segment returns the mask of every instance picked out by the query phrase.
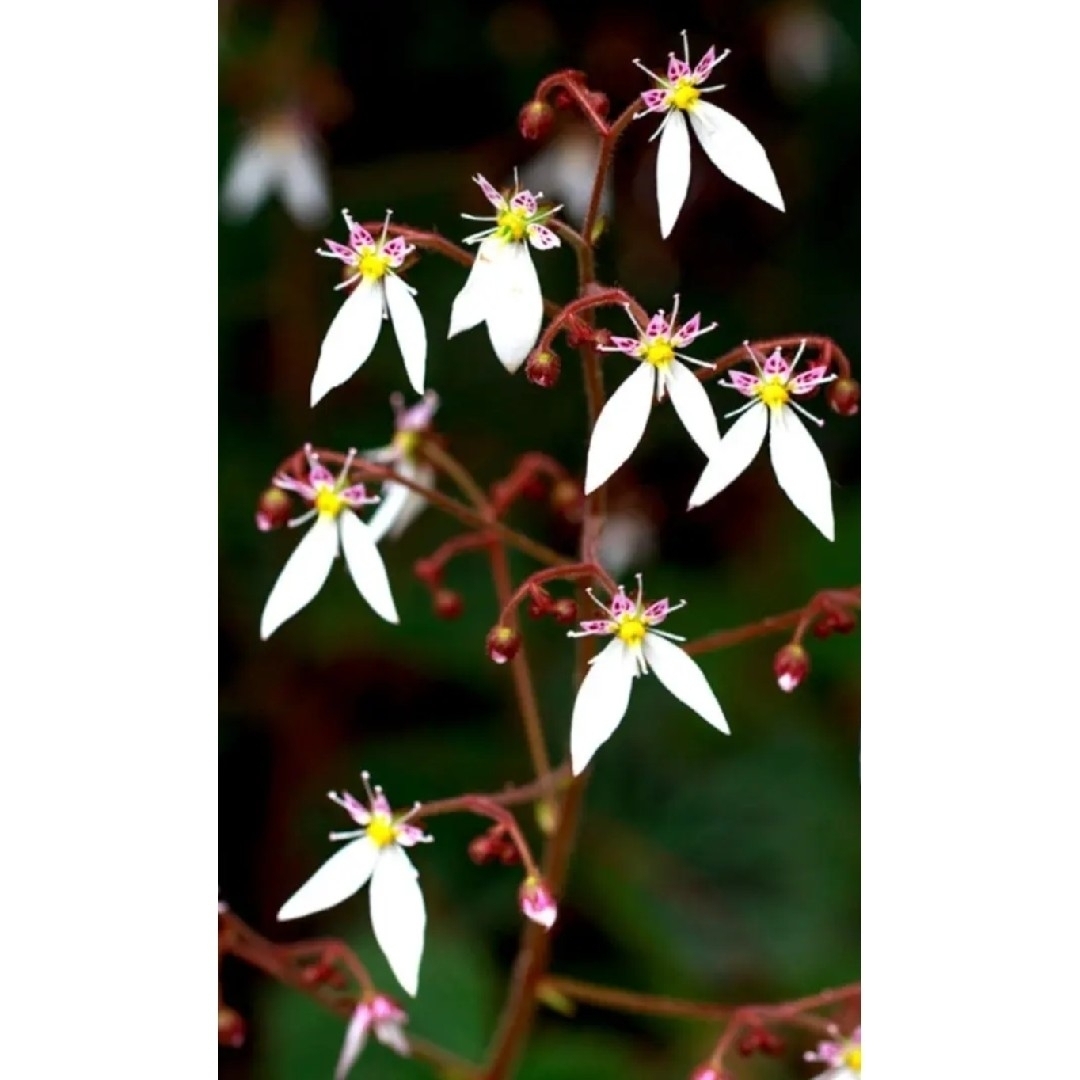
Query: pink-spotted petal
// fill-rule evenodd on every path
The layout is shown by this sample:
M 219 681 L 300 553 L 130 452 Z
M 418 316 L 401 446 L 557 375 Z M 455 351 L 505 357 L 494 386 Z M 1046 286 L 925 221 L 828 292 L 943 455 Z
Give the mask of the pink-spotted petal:
M 350 230 L 349 243 L 354 249 L 358 250 L 364 247 L 375 247 L 375 241 L 371 234 L 362 226 L 354 222 L 350 224 Z
M 695 83 L 699 83 L 703 81 L 707 78 L 719 61 L 717 60 L 714 46 L 710 46 L 706 52 L 702 57 L 694 69 L 693 74 Z
M 330 798 L 345 810 L 356 824 L 365 827 L 370 823 L 371 815 L 369 809 L 349 792 L 331 793 Z
M 391 261 L 391 266 L 396 269 L 400 267 L 405 258 L 414 248 L 404 238 L 399 236 L 387 242 L 382 249 L 382 254 L 386 255 Z
M 365 484 L 361 483 L 348 487 L 341 492 L 341 496 L 348 504 L 354 508 L 359 508 L 365 505 L 371 504 L 377 501 L 377 497 L 368 495 Z
M 505 199 L 482 175 L 478 174 L 473 178 L 489 202 L 497 210 L 506 210 L 508 207 Z
M 613 639 L 593 660 L 576 696 L 571 721 L 571 759 L 573 775 L 581 775 L 599 748 L 610 738 L 625 716 L 636 671 L 636 664 L 633 652 L 619 639 Z
M 344 302 L 325 334 L 310 390 L 310 402 L 313 407 L 330 391 L 345 382 L 369 359 L 379 335 L 383 319 L 384 295 L 382 283 L 365 279 L 361 281 Z
M 783 357 L 780 349 L 775 349 L 765 360 L 763 366 L 763 370 L 766 375 L 777 375 L 786 378 L 790 370 L 791 365 Z
M 605 351 L 618 351 L 636 357 L 641 343 L 638 338 L 625 337 L 612 335 L 608 340 L 609 344 Z
M 656 161 L 656 183 L 660 229 L 663 238 L 668 238 L 682 209 L 689 187 L 691 164 L 691 151 L 688 127 L 682 110 L 675 110 L 670 113 L 660 137 Z
M 672 695 L 722 733 L 731 734 L 721 708 L 707 680 L 695 661 L 679 646 L 656 634 L 646 633 L 642 646 L 646 661 L 656 676 Z
M 635 603 L 628 597 L 623 587 L 620 587 L 616 593 L 612 598 L 610 604 L 610 610 L 614 616 L 619 616 L 633 612 L 636 607 Z
M 282 906 L 277 916 L 279 921 L 301 918 L 333 907 L 355 894 L 370 879 L 380 851 L 369 838 L 361 837 L 335 852 L 295 894 Z
M 416 996 L 419 970 L 423 952 L 426 923 L 426 911 L 417 873 L 405 852 L 395 844 L 381 850 L 372 875 L 370 891 L 370 906 L 373 933 L 394 975 L 407 994 Z
M 409 381 L 416 393 L 423 393 L 424 386 L 427 344 L 425 325 L 419 308 L 409 288 L 396 274 L 389 273 L 383 278 L 387 308 L 402 356 Z
M 705 455 L 711 459 L 720 449 L 720 434 L 715 415 L 704 386 L 683 364 L 676 360 L 670 363 L 665 374 L 665 383 L 671 402 L 688 433 Z
M 350 266 L 356 263 L 358 257 L 355 251 L 349 247 L 327 238 L 324 242 L 326 242 L 328 253 L 339 259 Z
M 655 602 L 647 607 L 643 614 L 643 618 L 651 625 L 656 625 L 664 621 L 669 613 L 670 609 L 670 604 L 667 598 Z
M 768 409 L 764 404 L 756 403 L 737 419 L 721 440 L 719 451 L 707 465 L 689 499 L 688 510 L 708 502 L 744 472 L 759 451 L 765 438 L 768 427 Z
M 628 459 L 641 440 L 651 411 L 653 391 L 656 381 L 655 368 L 642 362 L 605 403 L 591 434 L 587 457 L 587 465 L 584 492 L 589 495 L 608 480 Z
M 677 348 L 688 347 L 702 333 L 701 326 L 701 314 L 697 313 L 690 319 L 685 322 L 672 337 L 672 343 Z
M 532 224 L 527 227 L 527 234 L 529 242 L 538 250 L 550 250 L 561 246 L 561 242 L 556 234 L 546 226 L 539 224 Z
M 300 541 L 282 570 L 267 600 L 260 622 L 260 635 L 262 640 L 268 639 L 279 627 L 303 608 L 317 595 L 329 575 L 338 551 L 338 537 L 336 525 L 332 518 L 320 515 Z
M 335 478 L 332 472 L 327 468 L 320 464 L 313 464 L 310 468 L 308 478 L 308 482 L 314 489 L 320 486 L 333 487 L 335 482 Z
M 822 383 L 828 380 L 828 364 L 818 364 L 801 373 L 792 380 L 788 386 L 789 391 L 797 395 L 804 395 L 810 392 Z
M 510 201 L 510 208 L 514 210 L 522 210 L 530 217 L 536 214 L 538 207 L 537 199 L 530 191 L 521 191 L 514 196 Z
M 339 517 L 341 545 L 350 575 L 362 597 L 380 617 L 391 623 L 398 623 L 399 619 L 384 563 L 368 527 L 351 510 L 342 510 Z
M 397 825 L 397 843 L 404 847 L 412 847 L 419 843 L 427 841 L 429 839 L 422 829 L 416 826 L 408 824 Z
M 667 336 L 669 329 L 668 323 L 663 312 L 661 312 L 652 316 L 649 321 L 644 332 L 647 339 L 654 339 L 660 336 Z
M 738 370 L 733 369 L 728 372 L 729 380 L 735 389 L 746 396 L 753 397 L 761 381 L 757 375 Z
M 830 480 L 825 462 L 820 450 L 794 410 L 786 406 L 778 410 L 771 410 L 770 425 L 770 454 L 777 481 L 793 503 L 822 533 L 830 541 L 834 540 L 834 522 Z
M 605 619 L 599 619 L 595 620 L 585 620 L 580 623 L 581 632 L 587 635 L 610 635 L 614 633 L 616 626 L 611 620 Z
M 683 60 L 678 58 L 673 53 L 669 55 L 669 60 L 667 68 L 667 80 L 672 83 L 691 74 L 691 70 L 688 64 Z
M 648 112 L 664 111 L 667 107 L 668 93 L 667 89 L 655 88 L 641 93 L 641 99 Z

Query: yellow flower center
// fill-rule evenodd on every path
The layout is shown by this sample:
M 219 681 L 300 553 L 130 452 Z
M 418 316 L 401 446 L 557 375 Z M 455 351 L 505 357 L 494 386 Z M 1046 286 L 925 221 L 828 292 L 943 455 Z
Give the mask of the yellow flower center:
M 497 218 L 497 230 L 504 238 L 517 242 L 525 238 L 528 227 L 528 215 L 524 209 L 509 209 L 500 213 Z
M 788 403 L 790 396 L 786 383 L 782 381 L 779 376 L 771 376 L 759 383 L 756 389 L 756 393 L 761 401 L 770 408 L 777 409 Z
M 396 433 L 393 438 L 393 444 L 405 457 L 414 457 L 420 441 L 420 436 L 418 432 L 414 431 L 404 430 Z
M 861 1047 L 854 1046 L 847 1049 L 843 1056 L 843 1064 L 851 1069 L 861 1076 Z
M 647 623 L 638 615 L 632 614 L 620 617 L 616 632 L 616 636 L 629 646 L 639 645 L 647 632 Z
M 319 514 L 335 518 L 347 504 L 341 494 L 329 487 L 324 486 L 319 489 L 314 500 L 314 505 Z
M 643 358 L 650 364 L 659 369 L 668 366 L 674 358 L 675 354 L 669 340 L 665 338 L 657 338 L 645 348 Z
M 380 849 L 389 845 L 396 841 L 398 830 L 390 818 L 382 814 L 375 814 L 367 827 L 366 836 Z
M 688 110 L 697 102 L 701 95 L 700 91 L 689 78 L 684 76 L 678 80 L 670 94 L 670 104 L 679 110 Z
M 359 271 L 366 280 L 377 281 L 383 278 L 389 269 L 391 262 L 390 257 L 372 249 L 367 249 L 359 259 Z

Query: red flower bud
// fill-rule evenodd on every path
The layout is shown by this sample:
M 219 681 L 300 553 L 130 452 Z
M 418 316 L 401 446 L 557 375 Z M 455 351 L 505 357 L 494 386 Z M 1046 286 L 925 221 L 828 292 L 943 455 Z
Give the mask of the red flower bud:
M 830 385 L 827 395 L 828 402 L 833 411 L 842 416 L 847 417 L 853 416 L 859 412 L 861 394 L 859 382 L 851 378 L 841 378 Z
M 292 506 L 291 500 L 285 492 L 277 488 L 272 487 L 267 489 L 260 495 L 257 505 L 255 517 L 257 528 L 264 532 L 272 531 L 285 525 L 291 516 Z
M 219 1004 L 219 1044 L 235 1048 L 242 1047 L 246 1037 L 246 1024 L 242 1017 L 233 1009 L 223 1004 Z
M 775 655 L 773 663 L 773 671 L 777 678 L 780 689 L 786 692 L 792 692 L 802 683 L 810 669 L 810 662 L 808 654 L 800 645 L 789 643 L 780 649 Z
M 522 137 L 528 140 L 537 140 L 546 138 L 550 132 L 554 122 L 555 114 L 554 109 L 545 101 L 535 99 L 528 102 L 523 106 L 518 115 L 518 126 Z
M 428 559 L 420 559 L 415 562 L 413 569 L 415 575 L 419 580 L 430 588 L 436 588 L 439 584 L 441 577 L 442 571 L 440 566 Z
M 592 92 L 588 92 L 586 96 L 589 103 L 595 111 L 602 119 L 606 119 L 610 109 L 610 102 L 608 96 L 604 93 L 597 90 Z
M 519 903 L 523 914 L 532 921 L 547 929 L 551 928 L 557 918 L 557 904 L 548 886 L 540 879 L 530 876 L 523 883 L 519 891 Z
M 456 591 L 446 588 L 438 588 L 434 594 L 433 599 L 433 606 L 436 616 L 443 619 L 450 620 L 458 618 L 463 613 L 463 601 L 461 595 Z
M 526 377 L 532 383 L 545 389 L 552 388 L 558 381 L 561 368 L 561 361 L 557 354 L 549 351 L 534 351 L 529 357 L 526 363 Z
M 504 664 L 515 657 L 521 645 L 521 636 L 508 626 L 496 626 L 487 634 L 486 645 L 489 658 L 497 664 Z
M 813 632 L 816 637 L 823 639 L 834 633 L 848 633 L 855 627 L 855 617 L 850 612 L 839 610 L 829 610 L 814 625 Z
M 572 599 L 568 598 L 562 598 L 555 602 L 552 612 L 555 621 L 563 625 L 570 625 L 577 622 L 578 615 L 576 602 Z
M 553 510 L 571 522 L 580 521 L 584 506 L 584 496 L 581 486 L 568 478 L 563 478 L 554 484 L 551 491 L 551 505 Z
M 777 1056 L 783 1053 L 785 1049 L 785 1044 L 783 1039 L 779 1036 L 769 1031 L 761 1031 L 761 1050 L 766 1054 L 773 1056 Z
M 743 1056 L 750 1056 L 757 1052 L 762 1046 L 762 1037 L 764 1032 L 759 1029 L 754 1029 L 745 1033 L 738 1042 L 738 1052 Z

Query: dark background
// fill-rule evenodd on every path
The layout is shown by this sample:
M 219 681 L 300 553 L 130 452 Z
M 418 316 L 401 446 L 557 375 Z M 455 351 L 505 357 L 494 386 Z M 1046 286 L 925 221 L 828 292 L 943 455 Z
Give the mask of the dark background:
M 389 326 L 363 370 L 310 411 L 307 393 L 321 338 L 338 305 L 336 265 L 313 255 L 324 235 L 344 240 L 339 207 L 371 220 L 392 206 L 399 221 L 461 238 L 476 228 L 457 215 L 487 209 L 469 176 L 479 170 L 498 185 L 539 149 L 517 135 L 515 116 L 541 76 L 564 66 L 582 69 L 618 112 L 648 84 L 630 58 L 661 71 L 685 26 L 694 63 L 711 43 L 734 50 L 718 71 L 729 88 L 711 99 L 743 120 L 766 146 L 788 206 L 782 215 L 721 177 L 696 147 L 690 194 L 672 237 L 662 242 L 655 217 L 653 118 L 633 123 L 616 156 L 613 223 L 599 251 L 600 278 L 627 288 L 652 312 L 681 291 L 683 311 L 720 324 L 694 355 L 712 357 L 748 338 L 810 331 L 835 337 L 859 369 L 859 159 L 858 4 L 826 3 L 587 4 L 406 2 L 378 5 L 353 1 L 306 5 L 222 6 L 220 147 L 223 172 L 248 121 L 296 94 L 322 124 L 335 210 L 324 228 L 299 228 L 273 199 L 250 221 L 221 223 L 219 269 L 220 884 L 238 914 L 275 939 L 336 933 L 354 946 L 383 987 L 401 997 L 371 939 L 365 896 L 297 926 L 275 926 L 276 908 L 328 856 L 327 831 L 345 826 L 325 791 L 358 787 L 357 771 L 368 767 L 398 805 L 529 778 L 508 672 L 487 662 L 482 641 L 496 614 L 487 567 L 479 555 L 453 563 L 448 580 L 467 600 L 461 620 L 440 622 L 410 568 L 457 527 L 430 509 L 385 555 L 402 622 L 394 628 L 375 618 L 338 568 L 319 597 L 264 644 L 258 641 L 258 614 L 297 534 L 256 532 L 253 506 L 280 461 L 303 442 L 370 448 L 390 441 L 392 391 L 410 392 Z M 777 637 L 700 659 L 734 731 L 724 739 L 648 679 L 638 684 L 624 726 L 599 755 L 557 931 L 553 971 L 647 992 L 730 1001 L 790 998 L 859 977 L 859 644 L 855 635 L 811 642 L 812 676 L 794 695 L 780 693 L 770 670 Z M 671 629 L 692 637 L 798 606 L 819 589 L 859 581 L 859 424 L 832 415 L 820 396 L 809 405 L 827 424 L 816 433 L 835 483 L 837 542 L 828 544 L 780 492 L 763 453 L 744 476 L 702 510 L 682 512 L 704 462 L 669 408 L 655 411 L 641 447 L 608 485 L 614 507 L 639 508 L 655 529 L 652 554 L 627 570 L 644 569 L 650 593 L 691 601 Z M 501 477 L 524 450 L 543 449 L 580 474 L 585 460 L 584 402 L 575 356 L 562 344 L 562 382 L 546 391 L 502 371 L 482 329 L 443 341 L 463 269 L 427 255 L 409 275 L 428 323 L 428 381 L 444 398 L 438 426 L 484 485 Z M 502 997 L 521 922 L 515 904 L 519 870 L 473 865 L 465 851 L 475 819 L 439 818 L 433 843 L 416 854 L 430 913 L 419 998 L 408 1004 L 413 1030 L 475 1060 L 481 1056 Z M 574 1020 L 543 1012 L 521 1077 L 621 1080 L 685 1076 L 718 1035 L 701 1023 L 634 1019 L 583 1009 Z M 343 1026 L 308 1000 L 237 966 L 226 968 L 226 997 L 251 1023 L 246 1047 L 222 1053 L 222 1075 L 287 1080 L 332 1075 Z M 561 760 L 567 744 L 573 649 L 552 622 L 527 627 L 552 759 Z M 514 511 L 512 522 L 568 553 L 576 539 L 536 502 Z M 573 258 L 567 250 L 537 260 L 546 296 L 566 300 L 573 288 Z M 428 1075 L 426 1068 L 371 1047 L 357 1070 L 390 1080 Z M 806 1076 L 799 1042 L 780 1063 L 748 1061 L 745 1076 Z M 731 392 L 712 389 L 718 416 L 739 403 Z M 564 115 L 553 138 L 571 146 L 574 122 Z M 608 362 L 608 392 L 625 374 Z M 628 332 L 616 311 L 603 324 Z M 514 556 L 516 578 L 534 567 Z

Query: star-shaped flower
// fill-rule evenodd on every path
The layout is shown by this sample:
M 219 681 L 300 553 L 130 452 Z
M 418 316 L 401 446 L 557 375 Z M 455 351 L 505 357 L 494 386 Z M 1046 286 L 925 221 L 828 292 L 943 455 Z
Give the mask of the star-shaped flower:
M 529 245 L 542 251 L 559 247 L 561 242 L 555 233 L 542 223 L 562 207 L 540 210 L 539 203 L 540 192 L 518 191 L 507 201 L 481 174 L 473 178 L 497 212 L 493 217 L 462 216 L 471 220 L 494 221 L 495 225 L 465 239 L 465 243 L 479 243 L 477 255 L 465 284 L 455 299 L 452 308 L 448 338 L 486 321 L 493 350 L 508 372 L 516 372 L 532 350 L 539 336 L 543 315 L 543 299 L 536 270 L 529 252 Z
M 388 312 L 410 382 L 417 393 L 423 393 L 427 343 L 423 318 L 414 298 L 415 290 L 394 273 L 415 248 L 400 236 L 388 241 L 386 237 L 390 216 L 389 210 L 380 239 L 376 241 L 366 229 L 354 222 L 347 210 L 342 211 L 349 230 L 349 242 L 342 244 L 326 239 L 328 250 L 318 249 L 317 254 L 343 261 L 354 273 L 335 288 L 341 289 L 355 283 L 355 287 L 338 312 L 325 335 L 311 386 L 311 406 L 315 405 L 331 390 L 348 380 L 370 357 Z
M 652 72 L 636 59 L 635 64 L 656 81 L 657 87 L 641 94 L 645 109 L 634 118 L 665 113 L 663 122 L 651 138 L 660 137 L 656 167 L 657 198 L 662 236 L 667 237 L 673 228 L 683 205 L 688 190 L 691 164 L 691 149 L 687 118 L 707 156 L 724 175 L 779 210 L 784 210 L 784 203 L 766 152 L 752 133 L 738 120 L 722 109 L 702 99 L 702 95 L 724 89 L 723 85 L 708 87 L 702 85 L 731 50 L 717 57 L 712 46 L 693 69 L 690 65 L 687 35 L 683 30 L 684 60 L 670 52 L 666 78 Z
M 424 943 L 426 911 L 416 871 L 404 849 L 432 839 L 409 821 L 416 809 L 396 819 L 380 786 L 372 789 L 368 772 L 361 775 L 369 801 L 367 807 L 349 793 L 329 793 L 329 798 L 342 807 L 359 827 L 355 830 L 330 834 L 330 840 L 349 840 L 283 906 L 276 917 L 282 921 L 300 918 L 333 907 L 355 894 L 370 879 L 370 907 L 373 933 L 394 975 L 405 991 L 415 997 Z
M 691 437 L 707 457 L 711 458 L 719 452 L 720 436 L 716 419 L 702 384 L 680 360 L 699 366 L 712 366 L 682 354 L 680 350 L 690 345 L 699 337 L 715 328 L 715 323 L 702 327 L 699 313 L 679 327 L 677 323 L 679 298 L 676 294 L 670 321 L 662 310 L 652 317 L 644 329 L 637 324 L 632 313 L 627 310 L 638 331 L 637 338 L 612 336 L 609 345 L 599 347 L 604 351 L 624 353 L 640 361 L 637 370 L 625 380 L 604 405 L 591 434 L 584 491 L 589 494 L 604 483 L 630 456 L 643 436 L 654 398 L 659 402 L 668 391 L 675 409 Z
M 608 617 L 581 622 L 582 631 L 569 631 L 571 638 L 591 635 L 610 636 L 614 639 L 591 660 L 589 669 L 578 691 L 571 719 L 571 762 L 574 775 L 580 775 L 596 752 L 611 736 L 625 715 L 634 680 L 651 669 L 672 694 L 722 733 L 730 733 L 721 708 L 698 665 L 677 643 L 686 639 L 654 628 L 672 612 L 685 605 L 685 600 L 673 605 L 665 598 L 645 607 L 642 598 L 642 579 L 639 573 L 637 598 L 631 602 L 621 585 L 612 599 L 610 608 L 604 606 L 590 591 L 589 595 Z
M 368 526 L 357 517 L 353 510 L 380 500 L 368 495 L 363 484 L 348 486 L 348 471 L 356 450 L 351 450 L 337 479 L 322 465 L 309 446 L 305 448 L 309 467 L 306 481 L 281 474 L 272 481 L 277 488 L 297 494 L 313 507 L 288 525 L 295 526 L 315 518 L 315 523 L 299 543 L 282 570 L 266 603 L 261 620 L 260 633 L 263 640 L 309 603 L 322 588 L 340 551 L 344 552 L 346 566 L 359 592 L 377 614 L 388 622 L 397 623 L 398 617 L 384 564 Z
M 825 1072 L 817 1075 L 816 1080 L 858 1080 L 861 1076 L 861 1028 L 856 1027 L 849 1038 L 820 1042 L 816 1051 L 808 1052 L 804 1055 L 805 1061 L 818 1062 L 829 1066 Z
M 820 426 L 824 423 L 793 400 L 834 379 L 824 364 L 817 364 L 795 377 L 794 370 L 806 346 L 804 340 L 791 363 L 786 362 L 778 348 L 764 361 L 757 356 L 748 342 L 744 343 L 758 374 L 729 370 L 729 381 L 719 383 L 739 391 L 751 401 L 726 415 L 739 417 L 722 439 L 719 452 L 712 456 L 689 499 L 689 509 L 710 501 L 746 469 L 762 445 L 768 430 L 771 461 L 779 484 L 797 508 L 830 540 L 834 540 L 834 522 L 830 481 L 823 456 L 796 412 Z
M 378 994 L 362 999 L 356 1008 L 347 1027 L 343 1046 L 333 1080 L 345 1080 L 366 1044 L 369 1032 L 373 1032 L 378 1041 L 396 1051 L 399 1055 L 409 1056 L 410 1048 L 402 1029 L 408 1018 L 406 1014 L 398 1005 L 385 995 Z

